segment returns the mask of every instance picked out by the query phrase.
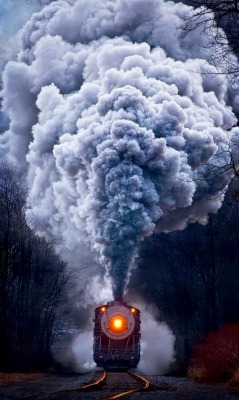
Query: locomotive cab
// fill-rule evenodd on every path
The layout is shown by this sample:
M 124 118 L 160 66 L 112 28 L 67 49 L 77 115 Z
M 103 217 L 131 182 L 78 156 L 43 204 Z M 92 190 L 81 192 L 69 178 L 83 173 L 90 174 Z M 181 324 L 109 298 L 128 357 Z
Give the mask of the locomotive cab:
M 119 301 L 112 301 L 95 309 L 94 330 L 94 335 L 93 356 L 94 360 L 98 366 L 108 368 L 123 368 L 136 367 L 140 359 L 140 311 L 136 308 L 129 305 L 125 302 Z

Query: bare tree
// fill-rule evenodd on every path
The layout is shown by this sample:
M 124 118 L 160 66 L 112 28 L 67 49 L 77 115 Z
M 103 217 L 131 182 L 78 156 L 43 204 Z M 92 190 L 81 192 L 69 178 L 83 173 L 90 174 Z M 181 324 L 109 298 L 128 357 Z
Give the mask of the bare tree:
M 26 223 L 24 211 L 25 200 L 23 186 L 19 177 L 13 167 L 6 163 L 1 163 L 0 168 L 0 354 L 0 368 L 28 368 L 32 366 L 40 366 L 47 363 L 50 358 L 50 351 L 54 332 L 54 328 L 57 321 L 57 309 L 67 277 L 65 266 L 54 253 L 54 246 L 43 239 L 35 236 Z
M 237 57 L 239 53 L 239 2 L 236 0 L 193 0 L 192 3 L 195 9 L 189 17 L 185 18 L 183 25 L 181 27 L 184 35 L 197 28 L 206 33 L 209 39 L 207 46 L 208 61 L 217 68 L 218 73 L 225 74 L 232 79 L 238 78 L 239 69 Z M 233 87 L 233 82 L 230 83 Z
M 238 247 L 239 239 L 239 203 L 238 184 L 235 180 L 226 195 L 223 207 L 217 214 L 211 214 L 207 225 L 203 226 L 197 223 L 189 225 L 187 229 L 166 234 L 156 234 L 146 240 L 141 248 L 139 265 L 131 284 L 137 292 L 158 307 L 161 318 L 167 322 L 175 334 L 176 338 L 177 353 L 181 364 L 186 366 L 194 345 L 200 342 L 207 333 L 217 329 L 221 324 L 239 322 L 239 271 L 238 267 L 239 259 Z

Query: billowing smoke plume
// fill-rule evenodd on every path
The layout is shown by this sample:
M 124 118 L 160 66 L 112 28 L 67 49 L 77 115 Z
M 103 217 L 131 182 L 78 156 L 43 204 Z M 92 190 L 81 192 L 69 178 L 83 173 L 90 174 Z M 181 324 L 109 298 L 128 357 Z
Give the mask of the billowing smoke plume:
M 129 271 L 135 260 L 139 243 L 156 229 L 161 232 L 182 229 L 190 222 L 206 223 L 208 212 L 217 212 L 223 198 L 222 192 L 228 184 L 228 175 L 219 175 L 212 180 L 210 163 L 217 167 L 227 162 L 228 132 L 237 121 L 227 103 L 227 82 L 224 76 L 214 75 L 215 69 L 204 60 L 208 37 L 196 31 L 184 38 L 177 27 L 191 11 L 190 7 L 161 0 L 79 0 L 72 4 L 65 1 L 53 2 L 31 17 L 22 32 L 22 46 L 17 62 L 9 62 L 4 73 L 3 107 L 10 120 L 10 128 L 1 138 L 2 153 L 26 171 L 29 188 L 28 209 L 29 221 L 35 220 L 35 229 L 38 233 L 57 240 L 61 252 L 68 251 L 73 253 L 83 241 L 90 242 L 111 279 L 115 298 L 121 298 L 129 277 Z M 206 70 L 212 74 L 199 73 Z

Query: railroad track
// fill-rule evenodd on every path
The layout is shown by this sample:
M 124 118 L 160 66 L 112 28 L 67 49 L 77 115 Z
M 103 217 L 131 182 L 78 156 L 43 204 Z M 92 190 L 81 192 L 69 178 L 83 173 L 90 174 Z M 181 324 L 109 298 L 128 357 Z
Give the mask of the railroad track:
M 91 396 L 91 392 L 94 391 L 94 398 L 101 400 L 111 400 L 123 398 L 123 397 L 135 392 L 147 389 L 150 384 L 148 380 L 139 374 L 130 371 L 122 372 L 105 372 L 107 371 L 100 372 L 98 371 L 89 383 L 82 385 L 78 385 L 63 389 L 42 394 L 38 394 L 22 397 L 15 397 L 16 400 L 20 400 L 51 399 L 53 400 L 58 399 L 67 399 L 68 398 L 67 394 L 69 393 L 71 399 L 76 396 L 72 397 L 75 391 L 77 398 L 87 399 L 88 395 Z M 77 393 L 86 394 L 78 398 Z
M 90 383 L 79 388 L 79 390 L 91 390 L 97 387 L 102 387 L 102 399 L 107 400 L 112 400 L 121 398 L 135 392 L 147 389 L 150 384 L 148 380 L 139 374 L 135 373 L 131 371 L 123 372 L 104 372 L 101 377 L 94 382 Z

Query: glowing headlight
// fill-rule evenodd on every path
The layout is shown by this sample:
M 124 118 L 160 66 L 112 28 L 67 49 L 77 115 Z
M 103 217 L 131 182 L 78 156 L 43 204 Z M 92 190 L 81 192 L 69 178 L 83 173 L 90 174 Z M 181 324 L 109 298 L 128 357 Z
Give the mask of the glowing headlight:
M 111 331 L 120 333 L 127 330 L 128 328 L 127 320 L 124 318 L 120 316 L 114 316 L 110 319 L 109 324 L 109 328 Z
M 122 319 L 116 319 L 113 321 L 113 325 L 115 329 L 121 329 L 122 327 L 122 323 L 123 325 Z

